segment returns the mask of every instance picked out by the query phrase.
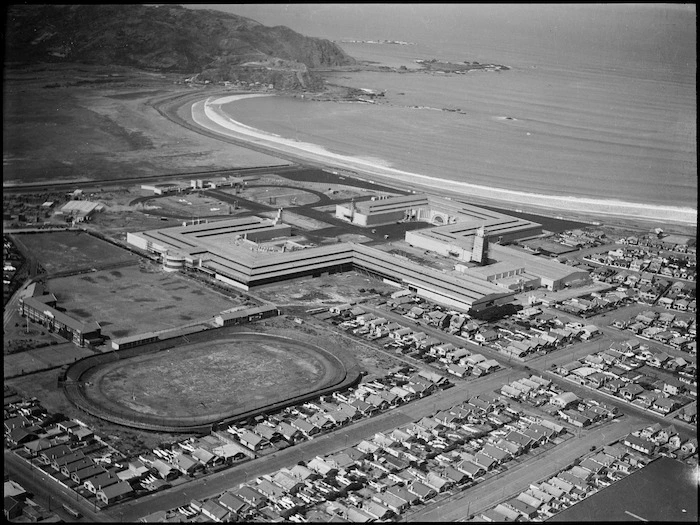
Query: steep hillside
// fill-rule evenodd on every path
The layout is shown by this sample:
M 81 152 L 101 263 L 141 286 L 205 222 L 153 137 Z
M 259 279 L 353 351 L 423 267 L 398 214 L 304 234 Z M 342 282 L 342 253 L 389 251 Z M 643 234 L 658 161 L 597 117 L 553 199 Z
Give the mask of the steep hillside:
M 267 27 L 251 19 L 212 10 L 191 10 L 175 5 L 148 6 L 142 5 L 12 5 L 7 9 L 5 63 L 70 62 L 123 65 L 151 70 L 201 74 L 204 80 L 244 80 L 251 77 L 260 82 L 279 83 L 281 87 L 318 87 L 320 81 L 309 68 L 348 65 L 356 62 L 331 41 L 303 36 L 284 26 Z

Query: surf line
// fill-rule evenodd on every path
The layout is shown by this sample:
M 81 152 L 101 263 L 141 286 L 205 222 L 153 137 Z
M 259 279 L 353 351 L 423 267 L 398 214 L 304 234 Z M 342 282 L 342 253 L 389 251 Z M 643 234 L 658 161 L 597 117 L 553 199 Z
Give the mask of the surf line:
M 246 125 L 234 119 L 222 109 L 222 105 L 245 99 L 274 96 L 270 94 L 239 94 L 196 102 L 192 106 L 192 118 L 199 125 L 209 130 L 281 151 L 348 169 L 363 171 L 367 174 L 412 183 L 429 189 L 437 186 L 456 193 L 520 205 L 540 206 L 545 208 L 570 212 L 581 212 L 591 215 L 634 217 L 643 219 L 697 224 L 697 209 L 648 204 L 611 199 L 598 199 L 582 197 L 550 195 L 491 187 L 404 171 L 385 165 L 358 157 L 334 153 L 319 145 L 287 138 Z

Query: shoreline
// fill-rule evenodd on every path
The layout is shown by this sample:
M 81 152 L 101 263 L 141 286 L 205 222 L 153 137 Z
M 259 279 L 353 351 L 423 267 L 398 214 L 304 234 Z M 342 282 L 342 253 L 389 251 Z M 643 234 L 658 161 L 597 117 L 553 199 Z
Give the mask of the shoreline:
M 442 190 L 464 198 L 473 197 L 495 203 L 532 209 L 545 209 L 553 213 L 571 213 L 614 218 L 636 219 L 653 222 L 661 221 L 688 226 L 697 224 L 697 213 L 695 209 L 611 200 L 539 194 L 490 187 L 413 173 L 393 168 L 387 163 L 383 165 L 379 160 L 333 153 L 319 145 L 290 139 L 249 126 L 235 120 L 225 113 L 221 106 L 240 100 L 275 95 L 263 94 L 241 94 L 220 97 L 215 96 L 192 104 L 191 113 L 194 122 L 210 131 L 232 137 L 306 160 L 323 163 L 329 168 L 339 168 L 358 172 L 360 176 L 381 178 L 412 185 L 429 192 L 437 186 Z

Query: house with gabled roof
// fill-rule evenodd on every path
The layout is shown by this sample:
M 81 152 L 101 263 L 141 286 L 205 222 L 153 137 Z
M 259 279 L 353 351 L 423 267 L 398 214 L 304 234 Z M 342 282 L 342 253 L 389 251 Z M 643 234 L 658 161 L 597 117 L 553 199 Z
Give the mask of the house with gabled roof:
M 405 486 L 395 485 L 386 489 L 386 493 L 391 494 L 405 502 L 409 506 L 413 505 L 420 501 L 420 498 L 415 494 L 409 491 Z
M 360 399 L 355 399 L 350 402 L 350 405 L 357 409 L 362 415 L 369 416 L 377 412 L 378 408 Z
M 512 458 L 512 454 L 490 443 L 486 443 L 482 448 L 481 452 L 482 452 L 495 460 L 498 465 L 509 460 Z
M 203 468 L 203 465 L 196 459 L 190 455 L 185 453 L 182 453 L 173 455 L 172 464 L 181 472 L 187 475 L 191 475 Z
M 631 401 L 637 398 L 641 394 L 646 390 L 636 383 L 630 383 L 625 386 L 619 390 L 620 395 L 626 400 Z
M 521 433 L 517 431 L 511 431 L 506 435 L 504 439 L 509 442 L 514 443 L 520 446 L 522 450 L 526 451 L 530 449 L 534 443 L 534 439 Z
M 213 453 L 201 447 L 197 447 L 192 453 L 192 457 L 198 461 L 204 466 L 209 466 L 213 465 L 221 459 Z
M 482 467 L 487 471 L 493 469 L 497 465 L 497 461 L 495 459 L 480 451 L 474 454 L 473 462 Z
M 93 494 L 95 494 L 100 490 L 113 484 L 121 482 L 121 481 L 117 476 L 112 474 L 111 472 L 106 471 L 96 475 L 86 480 L 83 484 L 84 487 Z
M 130 495 L 134 492 L 130 484 L 126 481 L 121 481 L 105 487 L 104 487 L 97 491 L 96 497 L 102 501 L 105 505 L 110 505 Z
M 663 428 L 656 434 L 655 439 L 658 443 L 668 443 L 670 439 L 674 436 L 679 435 L 674 425 L 671 424 Z
M 322 457 L 316 456 L 311 460 L 307 463 L 307 467 L 320 475 L 324 477 L 328 477 L 335 476 L 339 470 L 331 464 Z
M 89 465 L 75 472 L 71 473 L 71 478 L 76 484 L 82 485 L 89 479 L 101 473 L 107 472 L 105 468 L 99 465 L 93 465 Z
M 259 423 L 251 430 L 256 434 L 262 437 L 268 441 L 266 442 L 272 443 L 280 440 L 282 437 L 276 429 L 275 427 L 270 426 L 263 423 Z
M 60 470 L 63 475 L 67 477 L 71 477 L 72 473 L 87 467 L 95 464 L 92 458 L 83 456 L 76 460 L 72 462 L 63 465 Z
M 678 407 L 679 403 L 675 399 L 671 398 L 661 397 L 657 397 L 652 404 L 652 409 L 656 410 L 664 414 L 668 414 L 674 411 Z
M 640 433 L 640 437 L 647 439 L 653 439 L 663 428 L 660 423 L 655 423 L 643 429 Z
M 251 451 L 239 443 L 235 442 L 228 442 L 213 448 L 212 452 L 224 462 L 229 464 L 235 461 L 249 457 L 254 458 L 255 454 Z
M 653 453 L 655 449 L 654 443 L 648 439 L 630 434 L 623 439 L 623 443 L 627 446 L 633 449 L 643 453 L 649 455 Z
M 586 458 L 580 463 L 580 467 L 587 470 L 593 474 L 598 474 L 605 470 L 606 466 L 599 463 L 592 458 Z
M 178 469 L 172 465 L 165 462 L 159 459 L 155 459 L 151 464 L 151 469 L 161 478 L 168 481 L 172 480 L 178 477 L 179 473 Z
M 238 440 L 245 446 L 249 448 L 254 451 L 258 451 L 270 446 L 270 441 L 261 435 L 251 431 L 247 429 L 242 429 L 238 434 Z
M 230 491 L 233 495 L 239 498 L 252 507 L 257 509 L 262 507 L 267 503 L 268 499 L 267 497 L 254 488 L 247 485 L 243 485 Z
M 240 515 L 249 505 L 241 499 L 230 492 L 226 491 L 218 500 L 217 503 L 235 515 Z
M 301 432 L 307 437 L 311 437 L 319 433 L 321 430 L 320 428 L 305 420 L 301 418 L 297 418 L 291 421 L 291 426 L 295 428 Z
M 67 454 L 57 457 L 52 460 L 51 465 L 54 470 L 60 471 L 63 466 L 79 460 L 85 457 L 82 451 L 78 450 L 78 451 Z
M 437 491 L 433 488 L 419 481 L 414 481 L 407 486 L 408 491 L 414 494 L 419 497 L 422 502 L 424 502 L 435 497 L 437 495 Z
M 254 486 L 255 490 L 266 497 L 270 500 L 276 502 L 285 495 L 285 491 L 279 486 L 273 483 L 267 479 L 263 479 Z
M 450 489 L 454 484 L 452 480 L 446 477 L 441 475 L 437 472 L 433 471 L 429 471 L 425 478 L 424 483 L 429 486 L 433 488 L 437 493 L 441 493 L 445 491 Z
M 517 498 L 512 498 L 506 501 L 503 505 L 511 508 L 518 513 L 518 514 L 526 519 L 531 519 L 537 515 L 537 508 L 516 497 Z
M 495 443 L 496 447 L 508 453 L 514 457 L 520 455 L 524 450 L 524 446 L 518 443 L 504 439 L 500 439 L 499 441 Z
M 312 425 L 318 428 L 322 431 L 330 430 L 336 426 L 335 422 L 327 416 L 327 413 L 322 412 L 318 412 L 309 417 L 307 421 Z
M 72 453 L 72 451 L 66 444 L 60 444 L 44 450 L 39 454 L 39 457 L 44 464 L 50 465 L 55 458 L 63 455 Z
M 395 514 L 400 514 L 409 507 L 409 503 L 405 500 L 388 491 L 375 494 L 371 497 L 373 501 L 387 508 Z
M 300 430 L 285 422 L 281 422 L 276 426 L 276 430 L 282 437 L 284 439 L 291 444 L 294 444 L 304 440 L 305 438 L 304 434 Z
M 301 482 L 305 482 L 307 480 L 312 480 L 317 479 L 321 476 L 312 470 L 303 465 L 293 465 L 289 470 L 290 474 Z
M 215 522 L 220 522 L 227 521 L 227 516 L 229 515 L 229 511 L 214 500 L 210 499 L 204 502 L 202 508 L 202 514 L 210 519 Z

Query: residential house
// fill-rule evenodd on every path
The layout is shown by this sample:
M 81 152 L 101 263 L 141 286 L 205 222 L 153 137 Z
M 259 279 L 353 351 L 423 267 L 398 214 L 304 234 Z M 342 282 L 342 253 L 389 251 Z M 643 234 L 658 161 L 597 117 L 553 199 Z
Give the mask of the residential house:
M 228 520 L 229 511 L 221 505 L 212 499 L 208 499 L 203 503 L 201 513 L 212 521 L 217 522 L 224 522 Z
M 653 442 L 648 439 L 639 436 L 635 436 L 632 434 L 630 434 L 623 439 L 623 443 L 634 450 L 641 452 L 647 455 L 651 455 L 655 451 L 655 446 Z
M 134 492 L 130 484 L 126 481 L 121 481 L 104 487 L 97 491 L 96 497 L 102 501 L 105 505 L 110 505 L 130 495 Z

